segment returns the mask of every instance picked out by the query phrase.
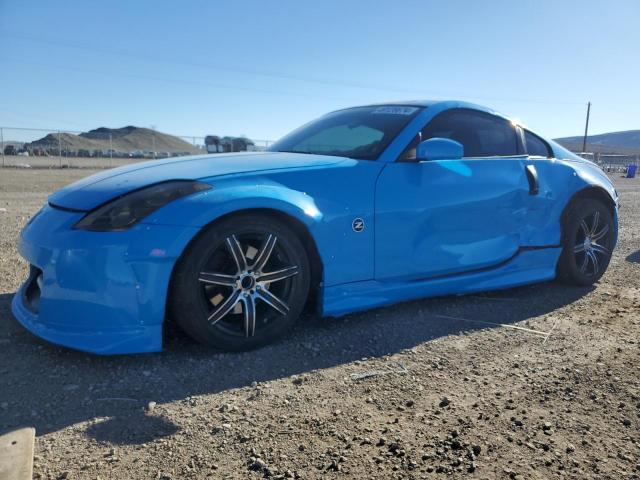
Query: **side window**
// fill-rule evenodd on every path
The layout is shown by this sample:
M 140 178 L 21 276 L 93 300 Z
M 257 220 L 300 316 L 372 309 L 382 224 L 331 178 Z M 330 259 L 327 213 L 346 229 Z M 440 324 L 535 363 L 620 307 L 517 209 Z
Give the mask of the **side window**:
M 529 156 L 552 157 L 550 148 L 546 142 L 536 135 L 526 130 L 525 131 L 525 136 L 526 146 L 527 152 Z
M 413 140 L 399 159 L 405 161 L 415 159 L 415 149 L 418 142 L 435 137 L 452 139 L 462 144 L 464 149 L 463 157 L 478 157 L 513 156 L 521 154 L 516 128 L 509 121 L 487 113 L 468 109 L 454 109 L 445 111 L 434 118 L 423 128 L 419 137 Z

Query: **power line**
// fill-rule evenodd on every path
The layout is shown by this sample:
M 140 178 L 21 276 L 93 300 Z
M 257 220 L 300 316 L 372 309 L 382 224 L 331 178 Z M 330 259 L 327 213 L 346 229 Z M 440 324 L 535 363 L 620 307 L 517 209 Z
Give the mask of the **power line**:
M 4 30 L 0 32 L 0 36 L 8 33 L 11 37 L 43 44 L 60 46 L 105 54 L 128 57 L 133 59 L 173 65 L 183 65 L 193 67 L 238 73 L 246 75 L 271 77 L 275 78 L 335 86 L 417 95 L 435 96 L 442 98 L 463 98 L 475 100 L 538 104 L 550 104 L 579 105 L 583 102 L 572 102 L 561 100 L 522 98 L 496 97 L 480 95 L 458 94 L 454 92 L 433 91 L 395 86 L 338 80 L 329 78 L 311 77 L 288 73 L 254 69 L 227 65 L 223 66 L 191 61 L 182 59 L 169 59 L 165 56 L 159 56 L 122 49 L 106 48 L 102 46 L 81 44 L 65 40 L 27 35 L 21 33 Z
M 122 72 L 106 71 L 95 70 L 66 65 L 38 62 L 32 62 L 20 59 L 4 58 L 0 58 L 0 62 L 6 63 L 10 62 L 41 67 L 46 67 L 91 74 L 102 76 L 109 76 L 129 78 L 133 78 L 158 82 L 191 85 L 198 85 L 208 87 L 246 91 L 256 93 L 263 93 L 290 96 L 295 96 L 343 101 L 353 101 L 353 98 L 345 97 L 334 97 L 297 92 L 268 89 L 263 89 L 211 82 L 183 79 L 172 79 L 165 76 L 155 76 Z

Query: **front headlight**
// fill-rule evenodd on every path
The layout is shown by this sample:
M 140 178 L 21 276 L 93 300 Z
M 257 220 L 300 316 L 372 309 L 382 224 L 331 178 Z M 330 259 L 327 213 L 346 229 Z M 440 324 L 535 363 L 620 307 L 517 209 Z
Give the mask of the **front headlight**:
M 172 201 L 191 194 L 212 188 L 211 185 L 195 181 L 181 180 L 175 180 L 157 184 L 126 194 L 107 203 L 89 213 L 74 225 L 74 228 L 93 231 L 120 231 L 128 229 L 158 209 Z

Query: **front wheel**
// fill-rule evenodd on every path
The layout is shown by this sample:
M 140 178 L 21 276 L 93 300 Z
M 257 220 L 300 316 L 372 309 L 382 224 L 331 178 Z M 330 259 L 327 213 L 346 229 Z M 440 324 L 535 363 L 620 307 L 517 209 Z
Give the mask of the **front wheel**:
M 567 283 L 585 286 L 593 284 L 601 278 L 608 266 L 611 258 L 614 241 L 614 225 L 612 216 L 608 208 L 602 202 L 592 199 L 585 199 L 571 206 L 565 220 L 563 238 L 563 249 L 558 265 L 558 277 Z
M 304 248 L 299 239 L 282 221 L 251 215 L 241 215 L 211 225 L 194 240 L 177 264 L 172 281 L 170 296 L 170 310 L 179 325 L 194 339 L 223 350 L 238 351 L 252 349 L 274 341 L 288 331 L 301 313 L 306 302 L 310 283 L 309 262 Z

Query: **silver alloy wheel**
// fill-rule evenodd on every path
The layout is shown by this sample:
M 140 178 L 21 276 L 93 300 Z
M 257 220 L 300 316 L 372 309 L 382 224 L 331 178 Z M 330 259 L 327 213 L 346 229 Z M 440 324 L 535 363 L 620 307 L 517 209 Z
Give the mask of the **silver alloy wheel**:
M 299 273 L 298 265 L 281 266 L 271 271 L 265 271 L 272 257 L 278 239 L 275 235 L 267 234 L 266 238 L 258 251 L 248 243 L 245 249 L 235 234 L 225 238 L 225 247 L 233 261 L 234 274 L 205 271 L 200 272 L 198 279 L 204 286 L 211 285 L 222 287 L 226 287 L 225 295 L 219 294 L 215 297 L 219 300 L 208 317 L 209 324 L 213 326 L 229 315 L 242 312 L 243 322 L 244 337 L 251 337 L 255 335 L 257 318 L 257 301 L 262 302 L 280 315 L 287 315 L 290 309 L 289 305 L 282 299 L 270 291 L 272 284 L 291 278 Z
M 604 245 L 608 245 L 607 238 L 610 228 L 606 222 L 601 225 L 600 218 L 600 213 L 596 210 L 593 214 L 581 220 L 573 250 L 576 262 L 576 265 L 581 273 L 596 276 L 600 271 L 601 266 L 604 262 L 600 261 L 608 258 L 612 252 Z M 591 222 L 587 223 L 588 218 L 591 217 Z

